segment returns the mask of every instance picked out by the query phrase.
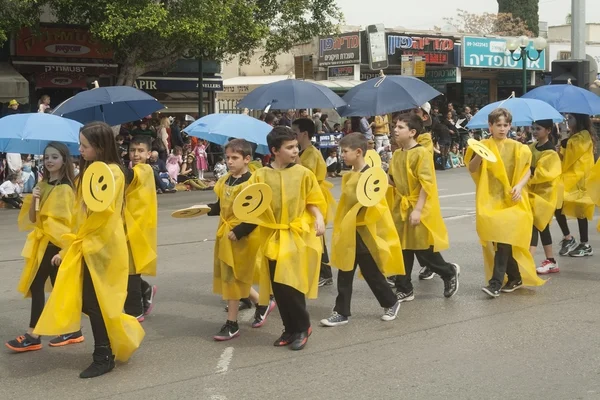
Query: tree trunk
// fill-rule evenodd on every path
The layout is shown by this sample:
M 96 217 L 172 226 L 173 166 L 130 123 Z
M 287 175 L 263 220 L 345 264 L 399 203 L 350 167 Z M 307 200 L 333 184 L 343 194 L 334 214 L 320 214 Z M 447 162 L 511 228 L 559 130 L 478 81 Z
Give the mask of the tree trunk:
M 133 86 L 136 79 L 147 72 L 164 70 L 172 66 L 182 55 L 182 51 L 173 51 L 160 58 L 153 59 L 152 61 L 141 63 L 135 56 L 141 52 L 133 50 L 120 63 L 120 69 L 116 84 L 118 86 Z

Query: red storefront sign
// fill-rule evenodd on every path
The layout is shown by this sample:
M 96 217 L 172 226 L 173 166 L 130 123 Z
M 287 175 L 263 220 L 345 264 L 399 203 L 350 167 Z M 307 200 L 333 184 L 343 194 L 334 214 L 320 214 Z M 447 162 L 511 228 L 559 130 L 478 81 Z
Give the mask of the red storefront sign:
M 16 56 L 39 57 L 58 57 L 102 59 L 112 59 L 113 53 L 102 46 L 102 44 L 93 38 L 87 29 L 78 28 L 41 27 L 39 35 L 34 34 L 29 28 L 23 28 L 18 35 L 16 43 Z

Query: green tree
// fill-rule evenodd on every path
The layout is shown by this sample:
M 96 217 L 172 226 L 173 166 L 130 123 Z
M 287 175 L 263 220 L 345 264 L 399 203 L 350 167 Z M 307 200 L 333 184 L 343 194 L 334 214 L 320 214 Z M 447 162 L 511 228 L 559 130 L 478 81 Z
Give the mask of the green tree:
M 528 28 L 533 34 L 535 36 L 539 35 L 539 0 L 497 0 L 499 5 L 498 12 L 501 13 L 509 13 L 513 15 L 513 17 L 519 18 L 525 22 Z
M 8 39 L 10 33 L 16 31 L 22 26 L 32 26 L 38 23 L 41 12 L 41 7 L 46 0 L 0 0 L 0 46 Z

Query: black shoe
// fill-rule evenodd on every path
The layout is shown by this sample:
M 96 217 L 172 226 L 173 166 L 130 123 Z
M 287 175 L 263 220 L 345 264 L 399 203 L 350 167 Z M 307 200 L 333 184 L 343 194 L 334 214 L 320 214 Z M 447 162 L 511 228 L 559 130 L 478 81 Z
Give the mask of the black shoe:
M 294 334 L 290 333 L 284 331 L 280 337 L 274 342 L 274 346 L 277 347 L 282 347 L 290 345 L 294 340 L 295 339 Z
M 487 287 L 483 287 L 482 290 L 484 292 L 493 298 L 496 298 L 500 296 L 500 290 L 494 286 L 488 285 Z
M 333 278 L 320 278 L 318 284 L 319 287 L 328 286 L 334 285 L 333 284 Z
M 397 291 L 396 296 L 398 301 L 402 303 L 403 302 L 413 301 L 414 299 L 414 293 L 412 290 L 408 293 L 406 293 L 399 291 Z
M 268 316 L 273 310 L 276 306 L 276 303 L 274 299 L 269 299 L 269 306 L 257 306 L 254 316 L 254 320 L 252 323 L 252 328 L 259 328 L 263 326 L 266 321 Z
M 508 283 L 501 288 L 501 292 L 508 293 L 514 292 L 516 290 L 522 287 L 523 286 L 522 281 L 522 280 L 518 279 L 520 280 L 515 280 L 507 282 Z
M 60 347 L 65 346 L 71 344 L 81 343 L 85 340 L 81 330 L 71 333 L 58 336 L 54 338 L 49 341 L 49 346 L 54 347 Z
M 114 356 L 110 347 L 108 346 L 99 346 L 95 348 L 93 355 L 93 362 L 87 369 L 80 373 L 79 377 L 84 379 L 97 377 L 105 374 L 113 370 L 115 366 Z
M 307 344 L 308 338 L 309 337 L 308 332 L 302 332 L 297 334 L 296 335 L 295 333 L 293 342 L 291 344 L 291 350 L 297 351 L 298 350 L 302 350 L 305 346 Z
M 239 336 L 239 326 L 237 321 L 231 321 L 227 320 L 225 324 L 223 325 L 221 329 L 217 334 L 213 336 L 213 339 L 217 341 L 225 341 L 230 340 L 238 336 Z
M 40 337 L 34 338 L 27 333 L 25 334 L 5 343 L 6 347 L 15 352 L 23 352 L 40 350 L 42 349 L 42 345 Z
M 419 275 L 419 280 L 430 280 L 434 278 L 435 274 L 433 271 L 432 271 L 427 267 L 423 267 L 420 272 Z
M 587 243 L 580 243 L 577 247 L 567 254 L 571 257 L 579 257 L 592 256 L 593 254 L 593 250 L 591 246 Z
M 157 287 L 158 286 L 154 285 L 152 286 L 147 288 L 147 290 L 143 293 L 142 298 L 143 296 L 143 314 L 145 315 L 149 315 L 152 311 L 154 306 L 154 302 L 153 301 L 155 297 L 157 291 Z
M 459 286 L 460 266 L 457 264 L 452 264 L 454 268 L 455 272 L 453 276 L 445 280 L 444 281 L 444 297 L 448 298 L 452 297 L 458 290 Z
M 559 254 L 560 256 L 564 256 L 568 255 L 571 251 L 575 250 L 578 246 L 578 245 L 574 237 L 573 236 L 570 240 L 564 239 L 560 242 L 561 249 L 559 250 Z

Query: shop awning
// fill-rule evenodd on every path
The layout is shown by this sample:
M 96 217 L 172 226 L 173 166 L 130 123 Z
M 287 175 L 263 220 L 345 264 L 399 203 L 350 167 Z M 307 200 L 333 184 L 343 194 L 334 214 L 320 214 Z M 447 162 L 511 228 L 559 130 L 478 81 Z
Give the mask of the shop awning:
M 251 86 L 253 87 L 276 82 L 287 79 L 293 79 L 293 75 L 291 78 L 289 75 L 268 75 L 264 76 L 242 76 L 225 79 L 223 83 L 225 87 L 238 86 Z
M 336 81 L 328 80 L 320 80 L 318 81 L 313 81 L 314 83 L 325 86 L 335 92 L 346 92 L 356 86 L 364 82 L 361 81 L 353 80 L 334 80 Z
M 8 63 L 0 63 L 0 102 L 6 103 L 15 98 L 20 103 L 24 104 L 29 103 L 29 82 L 22 76 Z

